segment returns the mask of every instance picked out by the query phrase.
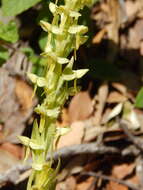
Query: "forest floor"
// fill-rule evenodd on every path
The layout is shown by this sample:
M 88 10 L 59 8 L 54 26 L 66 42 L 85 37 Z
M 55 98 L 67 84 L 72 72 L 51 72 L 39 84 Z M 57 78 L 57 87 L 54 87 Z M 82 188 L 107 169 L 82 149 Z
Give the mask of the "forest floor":
M 82 87 L 82 91 L 78 93 L 67 102 L 57 123 L 60 126 L 71 126 L 70 132 L 60 138 L 57 146 L 57 150 L 54 155 L 55 163 L 57 159 L 57 155 L 60 155 L 62 163 L 60 171 L 57 178 L 57 185 L 56 190 L 143 190 L 143 88 L 142 90 L 143 82 L 143 0 L 102 0 L 95 4 L 91 9 L 87 11 L 84 18 L 89 28 L 89 33 L 90 39 L 86 46 L 82 46 L 77 54 L 78 59 L 76 64 L 80 67 L 90 68 L 89 72 L 80 83 Z M 31 99 L 33 89 L 23 75 L 20 69 L 21 65 L 14 65 L 17 58 L 19 63 L 28 61 L 26 57 L 16 50 L 4 67 L 0 68 L 0 122 L 2 117 L 4 122 L 0 123 L 0 186 L 2 190 L 8 189 L 11 190 L 25 189 L 26 184 L 30 171 L 30 166 L 21 164 L 24 156 L 24 148 L 20 145 L 16 136 L 21 134 L 30 135 L 33 118 L 33 107 L 38 103 L 38 98 Z

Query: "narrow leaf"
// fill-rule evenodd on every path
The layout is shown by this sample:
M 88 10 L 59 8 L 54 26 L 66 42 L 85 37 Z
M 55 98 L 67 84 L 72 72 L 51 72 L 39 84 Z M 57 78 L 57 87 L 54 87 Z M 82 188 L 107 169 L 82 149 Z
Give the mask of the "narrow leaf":
M 2 0 L 2 10 L 5 16 L 14 16 L 21 13 L 26 10 L 33 6 L 42 0 Z
M 143 86 L 139 91 L 136 98 L 135 102 L 135 106 L 139 108 L 143 108 Z

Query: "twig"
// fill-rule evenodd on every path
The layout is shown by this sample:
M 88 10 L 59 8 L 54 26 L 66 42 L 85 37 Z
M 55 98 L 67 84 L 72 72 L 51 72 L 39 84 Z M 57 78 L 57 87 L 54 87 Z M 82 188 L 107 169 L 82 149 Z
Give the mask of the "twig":
M 112 147 L 100 146 L 96 143 L 89 143 L 85 144 L 75 145 L 59 149 L 58 151 L 53 154 L 53 158 L 55 161 L 58 160 L 59 156 L 62 159 L 76 155 L 81 154 L 98 154 L 96 155 L 107 153 L 120 153 L 118 149 Z M 5 183 L 3 182 L 8 182 L 8 181 L 13 183 L 16 184 L 21 174 L 31 168 L 30 165 L 16 164 L 18 165 L 14 166 L 5 172 L 6 173 L 0 174 L 0 184 Z M 47 158 L 48 161 L 52 155 L 48 155 Z M 30 160 L 27 162 L 29 163 L 32 161 Z
M 135 186 L 135 185 L 123 180 L 114 178 L 112 177 L 107 176 L 103 174 L 92 172 L 84 172 L 80 174 L 82 175 L 86 175 L 95 177 L 105 179 L 103 180 L 113 181 L 126 186 L 133 190 L 140 190 L 140 188 Z
M 120 126 L 119 124 L 120 128 L 122 128 L 124 132 L 132 143 L 143 153 L 143 144 L 133 135 L 132 134 L 129 130 L 125 122 L 121 121 L 119 121 Z
M 61 149 L 54 153 L 54 160 L 58 160 L 59 157 L 63 158 L 70 157 L 74 155 L 83 154 L 96 154 L 94 153 L 100 154 L 109 153 L 107 152 L 114 153 L 120 153 L 120 152 L 117 148 L 104 146 L 104 145 L 101 146 L 97 143 L 86 143 L 88 144 L 72 145 L 74 146 L 65 147 Z M 48 158 L 49 160 L 49 157 Z

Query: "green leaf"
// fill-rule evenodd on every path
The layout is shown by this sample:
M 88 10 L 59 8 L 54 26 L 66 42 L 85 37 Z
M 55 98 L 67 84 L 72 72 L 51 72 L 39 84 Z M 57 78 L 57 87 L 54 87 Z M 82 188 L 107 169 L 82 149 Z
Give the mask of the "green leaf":
M 56 136 L 57 135 L 58 136 L 62 136 L 66 134 L 71 131 L 71 128 L 67 127 L 57 127 L 56 131 L 57 130 Z
M 58 6 L 55 4 L 51 2 L 49 4 L 49 8 L 52 13 L 55 13 Z
M 84 76 L 89 70 L 90 69 L 81 69 L 74 71 L 74 72 L 76 76 L 76 79 L 78 79 Z
M 30 140 L 30 141 L 29 145 L 31 149 L 36 150 L 44 150 L 46 148 L 44 144 L 37 143 L 37 140 L 32 140 L 34 139 Z
M 59 111 L 59 107 L 54 108 L 52 109 L 48 109 L 42 105 L 38 105 L 35 109 L 35 110 L 37 113 L 45 115 L 52 118 L 57 118 L 58 115 L 60 110 Z
M 143 108 L 143 86 L 139 91 L 136 98 L 135 102 L 135 106 L 139 108 Z
M 40 24 L 42 28 L 45 32 L 50 32 L 52 29 L 52 27 L 50 23 L 42 20 L 41 22 L 40 20 Z
M 30 140 L 28 137 L 22 136 L 18 136 L 18 138 L 21 142 L 23 145 L 28 146 L 29 146 Z
M 32 73 L 27 73 L 28 78 L 32 81 L 32 83 L 36 84 L 35 83 L 37 82 L 37 77 L 38 79 L 37 75 L 36 75 Z
M 43 32 L 42 32 L 39 39 L 39 45 L 42 51 L 43 50 L 44 51 L 47 41 L 47 33 Z
M 46 86 L 47 83 L 45 78 L 43 77 L 38 77 L 37 81 L 37 85 L 40 87 L 42 87 Z
M 88 30 L 88 28 L 86 26 L 82 25 L 78 25 L 76 26 L 71 26 L 68 31 L 70 34 L 77 34 L 78 33 L 79 34 L 83 34 L 87 32 Z
M 29 73 L 27 74 L 29 79 L 35 84 L 40 87 L 42 87 L 46 86 L 47 83 L 44 77 L 39 77 L 35 74 L 31 73 Z
M 2 0 L 2 10 L 5 16 L 14 16 L 21 13 L 26 10 L 33 6 L 42 0 Z
M 69 81 L 74 79 L 78 79 L 85 75 L 88 71 L 88 69 L 84 69 L 74 70 L 73 71 L 69 68 L 68 68 L 64 70 L 63 75 L 64 76 L 62 76 L 64 80 Z
M 15 43 L 18 39 L 19 38 L 18 33 L 17 27 L 15 22 L 13 21 L 12 21 L 7 24 L 0 23 L 0 39 L 13 43 Z
M 38 145 L 41 141 L 40 135 L 39 132 L 37 120 L 35 119 L 33 124 L 33 128 L 31 137 L 34 141 L 36 139 L 38 143 Z
M 9 58 L 9 54 L 7 49 L 6 49 L 1 46 L 0 47 L 0 65 L 1 65 Z

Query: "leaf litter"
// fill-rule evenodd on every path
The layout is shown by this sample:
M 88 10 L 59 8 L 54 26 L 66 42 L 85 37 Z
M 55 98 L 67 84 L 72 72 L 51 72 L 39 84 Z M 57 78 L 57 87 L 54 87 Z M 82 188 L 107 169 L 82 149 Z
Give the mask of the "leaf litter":
M 88 143 L 96 141 L 98 147 L 104 145 L 118 148 L 118 154 L 110 154 L 76 155 L 71 157 L 67 160 L 63 160 L 63 164 L 60 172 L 58 176 L 58 182 L 56 190 L 96 190 L 100 189 L 111 190 L 128 190 L 131 188 L 125 182 L 129 182 L 134 185 L 139 189 L 143 188 L 138 170 L 139 166 L 138 159 L 142 160 L 142 153 L 138 149 L 130 137 L 132 135 L 134 140 L 143 144 L 142 138 L 143 130 L 143 110 L 135 107 L 135 98 L 142 85 L 142 75 L 143 35 L 142 31 L 143 25 L 143 4 L 142 0 L 117 0 L 104 0 L 95 5 L 91 10 L 91 18 L 93 22 L 93 27 L 96 31 L 92 37 L 92 47 L 90 52 L 81 49 L 79 53 L 83 60 L 88 57 L 90 62 L 90 56 L 97 58 L 104 56 L 105 60 L 116 66 L 118 65 L 121 72 L 121 76 L 120 80 L 110 81 L 106 75 L 104 80 L 92 79 L 93 85 L 93 90 L 87 89 L 76 94 L 72 99 L 67 107 L 63 108 L 63 113 L 57 124 L 59 127 L 70 126 L 70 132 L 60 138 L 57 149 L 74 145 Z M 24 54 L 17 52 L 12 54 L 6 64 L 0 68 L 0 143 L 0 155 L 0 174 L 7 172 L 12 166 L 21 162 L 23 155 L 23 150 L 15 136 L 21 135 L 27 127 L 27 121 L 32 118 L 33 109 L 36 103 L 36 98 L 32 101 L 31 97 L 33 92 L 32 88 L 24 75 L 25 71 L 31 69 L 27 59 Z M 127 135 L 121 126 L 122 122 L 126 123 L 128 133 Z M 90 171 L 100 175 L 99 177 L 87 176 Z M 84 171 L 88 172 L 86 176 L 81 176 Z M 102 50 L 98 57 L 98 49 Z M 82 50 L 85 54 L 82 58 Z M 120 180 L 117 182 L 112 178 Z M 105 176 L 110 178 L 105 180 Z M 92 55 L 92 50 L 95 53 Z M 22 64 L 16 65 L 20 62 Z

